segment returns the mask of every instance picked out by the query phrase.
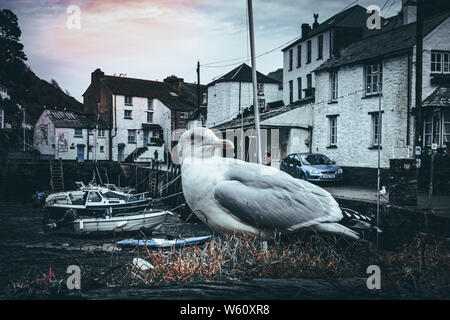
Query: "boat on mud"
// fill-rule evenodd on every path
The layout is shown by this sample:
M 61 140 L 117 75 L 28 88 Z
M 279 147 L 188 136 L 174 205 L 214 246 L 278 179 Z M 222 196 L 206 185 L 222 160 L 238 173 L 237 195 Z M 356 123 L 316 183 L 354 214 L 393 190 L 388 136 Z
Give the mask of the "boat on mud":
M 169 216 L 174 214 L 172 212 L 163 210 L 162 211 L 150 212 L 150 210 L 145 210 L 139 213 L 131 214 L 117 215 L 113 217 L 109 216 L 98 218 L 78 218 L 68 224 L 76 234 L 85 234 L 97 232 L 125 232 L 143 230 L 157 230 L 167 218 Z
M 71 209 L 76 210 L 78 216 L 89 217 L 102 217 L 108 209 L 112 216 L 125 213 L 135 213 L 152 207 L 152 198 L 148 196 L 148 193 L 141 193 L 137 194 L 131 193 L 126 193 L 120 190 L 112 190 L 106 186 L 84 185 L 77 190 L 49 194 L 46 198 L 43 208 L 44 214 L 44 219 L 51 219 L 58 220 L 63 219 L 67 211 Z

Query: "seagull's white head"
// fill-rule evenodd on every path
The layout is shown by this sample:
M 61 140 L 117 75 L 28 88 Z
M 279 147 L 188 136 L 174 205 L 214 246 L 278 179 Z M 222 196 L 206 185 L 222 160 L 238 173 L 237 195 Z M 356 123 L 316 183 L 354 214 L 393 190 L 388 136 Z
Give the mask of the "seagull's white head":
M 208 158 L 214 156 L 217 149 L 233 149 L 234 145 L 231 141 L 223 139 L 219 139 L 213 131 L 204 127 L 195 127 L 189 130 L 188 130 L 182 134 L 177 145 L 173 150 L 172 155 L 174 162 L 182 163 L 187 157 L 204 158 Z

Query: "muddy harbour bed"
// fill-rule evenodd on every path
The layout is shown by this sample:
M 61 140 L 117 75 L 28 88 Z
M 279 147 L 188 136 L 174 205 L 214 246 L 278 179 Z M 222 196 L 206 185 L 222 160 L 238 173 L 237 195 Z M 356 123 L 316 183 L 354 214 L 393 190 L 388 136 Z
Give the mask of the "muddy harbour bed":
M 124 234 L 91 235 L 82 237 L 60 232 L 47 234 L 42 231 L 42 214 L 29 204 L 17 203 L 0 203 L 0 289 L 0 299 L 346 299 L 415 299 L 419 298 L 450 299 L 450 249 L 448 231 L 435 233 L 418 231 L 410 234 L 401 241 L 396 240 L 395 246 L 378 250 L 373 239 L 356 241 L 314 234 L 302 234 L 268 243 L 267 248 L 260 240 L 214 234 L 207 226 L 201 223 L 188 223 L 173 216 L 151 235 L 140 232 Z M 120 247 L 120 251 L 115 250 L 117 241 L 130 238 L 141 239 L 148 237 L 171 238 L 211 235 L 215 235 L 210 242 L 197 246 L 164 250 L 129 247 Z M 69 276 L 66 272 L 69 265 L 79 266 L 81 271 L 81 290 L 69 290 L 66 284 Z M 378 265 L 381 271 L 381 289 L 369 290 L 367 286 L 367 268 L 371 265 Z M 149 262 L 155 267 L 145 273 L 137 269 L 132 262 L 137 257 Z

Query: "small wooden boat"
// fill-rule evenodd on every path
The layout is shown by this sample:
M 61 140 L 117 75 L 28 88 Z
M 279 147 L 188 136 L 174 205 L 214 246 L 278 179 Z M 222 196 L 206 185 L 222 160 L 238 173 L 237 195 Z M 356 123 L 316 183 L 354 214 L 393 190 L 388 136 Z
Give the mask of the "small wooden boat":
M 143 229 L 149 229 L 154 230 L 158 229 L 168 216 L 173 215 L 173 213 L 169 211 L 159 211 L 153 212 L 147 211 L 143 211 L 135 214 L 117 215 L 112 217 L 92 218 L 78 218 L 68 224 L 72 226 L 75 233 L 79 234 L 83 234 L 97 232 L 118 232 L 135 231 Z
M 196 237 L 192 237 L 188 238 L 167 240 L 168 239 L 157 239 L 159 238 L 140 240 L 132 239 L 128 239 L 117 242 L 117 245 L 130 246 L 143 246 L 157 248 L 171 247 L 180 246 L 197 245 L 208 241 L 212 238 L 212 234 L 208 236 Z

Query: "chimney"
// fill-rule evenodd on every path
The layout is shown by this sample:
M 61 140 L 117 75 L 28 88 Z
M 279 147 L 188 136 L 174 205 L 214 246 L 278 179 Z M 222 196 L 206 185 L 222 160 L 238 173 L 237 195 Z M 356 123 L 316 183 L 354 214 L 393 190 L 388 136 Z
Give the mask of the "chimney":
M 319 15 L 318 13 L 316 14 L 317 13 L 313 14 L 314 20 L 314 22 L 312 26 L 313 28 L 314 29 L 319 26 L 318 19 Z
M 171 75 L 163 80 L 165 84 L 166 83 L 167 84 L 174 90 L 179 94 L 184 83 L 184 79 L 183 78 L 179 78 L 174 75 Z
M 302 37 L 306 37 L 308 36 L 309 32 L 311 29 L 310 25 L 306 23 L 303 23 L 301 26 L 301 33 Z
M 416 21 L 417 7 L 417 1 L 415 0 L 402 0 L 402 6 L 401 11 L 403 19 L 403 24 L 405 25 Z
M 94 83 L 98 81 L 103 78 L 104 78 L 104 72 L 99 68 L 98 68 L 93 72 L 91 74 L 91 83 Z

